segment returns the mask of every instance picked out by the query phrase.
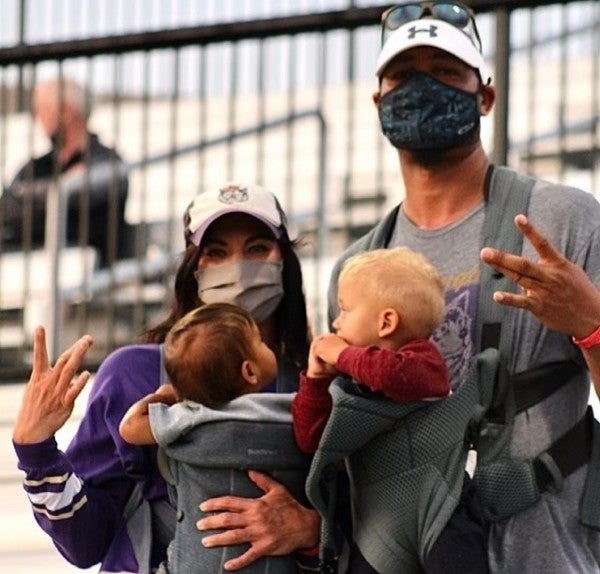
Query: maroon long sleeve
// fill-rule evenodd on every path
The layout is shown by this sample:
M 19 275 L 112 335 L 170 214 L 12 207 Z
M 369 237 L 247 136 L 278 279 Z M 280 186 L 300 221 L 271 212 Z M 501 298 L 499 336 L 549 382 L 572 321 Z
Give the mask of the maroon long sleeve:
M 440 398 L 449 394 L 450 388 L 447 368 L 437 347 L 428 340 L 416 340 L 408 343 L 396 351 L 385 350 L 374 346 L 368 347 L 349 346 L 339 356 L 336 367 L 341 372 L 347 374 L 360 383 L 398 403 L 404 403 L 429 398 Z M 315 452 L 331 410 L 332 401 L 328 391 L 332 378 L 309 378 L 304 371 L 300 377 L 299 389 L 292 405 L 295 437 L 299 448 L 305 452 Z

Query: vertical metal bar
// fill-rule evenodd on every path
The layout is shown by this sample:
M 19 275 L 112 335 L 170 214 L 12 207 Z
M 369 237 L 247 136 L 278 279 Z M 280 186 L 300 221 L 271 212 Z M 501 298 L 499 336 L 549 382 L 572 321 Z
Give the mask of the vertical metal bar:
M 62 300 L 59 283 L 60 273 L 60 256 L 65 244 L 66 232 L 66 209 L 68 198 L 62 184 L 59 179 L 59 156 L 55 154 L 52 180 L 46 194 L 46 213 L 45 250 L 50 263 L 50 285 L 48 302 L 47 317 L 48 324 L 46 332 L 48 353 L 51 360 L 57 359 L 60 348 L 60 334 L 62 330 L 61 320 L 62 316 Z M 59 139 L 63 130 L 62 104 L 64 100 L 63 85 L 64 74 L 62 62 L 60 63 L 58 78 L 59 83 L 58 96 L 59 121 Z
M 89 195 L 91 187 L 90 176 L 90 172 L 87 168 L 84 173 L 84 178 L 82 190 L 79 199 L 79 228 L 78 232 L 79 246 L 84 247 L 88 245 L 89 231 L 91 223 L 89 220 L 89 207 L 90 199 Z M 92 106 L 92 91 L 91 87 L 94 83 L 94 74 L 93 63 L 91 59 L 87 59 L 87 82 L 83 87 L 86 93 L 86 108 L 89 113 L 93 113 Z M 89 320 L 87 304 L 84 302 L 82 305 L 78 306 L 76 314 L 76 321 L 78 328 L 78 333 L 82 333 L 88 330 L 87 321 Z M 81 263 L 82 267 L 85 271 L 85 276 L 84 283 L 86 287 L 89 284 L 91 279 L 88 275 L 88 266 L 86 260 L 87 256 L 83 250 Z M 86 165 L 90 166 L 89 157 L 86 157 Z M 85 154 L 89 154 L 89 148 Z
M 109 227 L 107 251 L 111 263 L 116 261 L 118 251 L 119 207 L 118 209 L 119 199 L 120 177 L 121 177 L 120 166 L 113 160 L 111 173 L 108 223 Z M 123 56 L 119 54 L 115 58 L 115 78 L 113 88 L 112 104 L 113 110 L 113 123 L 112 127 L 113 137 L 113 147 L 117 149 L 117 143 L 120 139 L 121 127 L 121 94 L 123 87 Z
M 174 249 L 175 231 L 174 222 L 179 214 L 176 213 L 177 197 L 176 175 L 177 173 L 177 156 L 176 152 L 178 129 L 178 109 L 180 82 L 180 49 L 175 49 L 173 53 L 174 63 L 173 67 L 172 90 L 170 100 L 170 150 L 171 152 L 169 160 L 169 195 L 171 200 L 169 201 L 167 230 L 168 238 L 168 251 L 173 253 Z
M 285 206 L 291 213 L 293 201 L 294 170 L 295 128 L 295 122 L 290 120 L 287 124 L 286 129 L 286 146 L 285 169 L 285 181 L 284 185 L 285 195 Z M 289 38 L 288 65 L 288 87 L 286 97 L 286 114 L 291 118 L 296 106 L 296 102 L 297 86 L 296 85 L 297 71 L 296 67 L 298 50 L 297 49 L 299 37 Z
M 265 180 L 265 134 L 262 128 L 265 122 L 266 96 L 267 98 L 266 81 L 266 74 L 265 69 L 266 65 L 265 50 L 265 41 L 262 39 L 258 41 L 258 60 L 257 64 L 258 70 L 258 119 L 259 131 L 257 135 L 256 168 L 255 168 L 257 183 L 264 184 Z
M 527 158 L 527 165 L 528 171 L 531 171 L 532 166 L 535 171 L 535 163 L 532 157 L 535 149 L 533 139 L 535 128 L 535 122 L 537 106 L 536 105 L 536 90 L 537 84 L 535 80 L 535 69 L 536 41 L 534 9 L 529 11 L 529 25 L 528 29 L 529 33 L 529 42 L 527 48 L 527 112 L 525 120 L 526 124 L 526 132 L 527 144 L 524 153 Z
M 329 230 L 328 225 L 326 192 L 327 178 L 327 162 L 328 134 L 326 121 L 321 112 L 318 118 L 319 122 L 319 155 L 317 188 L 318 192 L 317 203 L 317 235 L 316 248 L 314 256 L 315 323 L 319 333 L 326 331 L 326 301 L 325 292 L 321 290 L 324 283 L 322 265 L 324 256 L 329 255 Z M 317 54 L 321 54 L 321 58 L 316 61 L 318 82 L 318 109 L 323 110 L 324 86 L 326 77 L 325 70 L 325 49 L 317 50 Z M 322 33 L 320 39 L 323 44 L 324 37 Z
M 60 184 L 55 180 L 50 185 L 47 191 L 46 206 L 46 228 L 45 249 L 50 262 L 49 292 L 46 336 L 47 334 L 47 345 L 49 356 L 53 361 L 59 354 L 62 310 L 62 301 L 59 284 L 60 270 L 60 257 L 61 251 L 64 246 L 64 237 L 66 233 L 66 197 Z
M 140 154 L 143 165 L 142 169 L 143 171 L 140 181 L 141 185 L 140 192 L 140 208 L 141 212 L 140 217 L 141 222 L 147 222 L 149 198 L 148 193 L 148 170 L 146 162 L 149 156 L 148 149 L 149 140 L 150 112 L 150 99 L 149 86 L 151 82 L 151 64 L 152 54 L 149 52 L 145 52 L 140 56 L 143 58 L 142 73 L 141 100 L 142 109 L 141 118 L 141 127 Z M 138 235 L 138 241 L 137 248 L 138 252 L 145 250 L 146 245 L 145 241 L 140 244 L 141 240 Z
M 23 305 L 23 326 L 24 332 L 28 335 L 32 334 L 27 329 L 30 325 L 28 321 L 29 315 L 31 308 L 30 300 L 31 286 L 31 257 L 32 235 L 32 194 L 26 194 L 21 210 L 20 216 L 21 220 L 21 251 L 23 256 L 24 276 L 22 297 Z M 29 117 L 27 139 L 28 157 L 33 158 L 34 151 L 34 127 L 35 119 L 32 113 L 28 114 Z M 32 164 L 29 163 L 30 170 L 24 174 L 24 184 L 33 185 L 33 173 Z M 30 98 L 33 96 L 33 87 L 35 87 L 37 80 L 37 67 L 32 67 Z
M 118 211 L 120 180 L 121 174 L 119 164 L 113 159 L 111 167 L 108 208 L 108 241 L 107 250 L 111 280 L 111 284 L 115 285 L 114 264 L 117 258 L 119 217 Z M 121 92 L 123 84 L 123 58 L 120 53 L 115 56 L 111 103 L 112 105 L 112 118 L 113 148 L 119 140 L 121 125 Z M 117 345 L 117 303 L 114 296 L 109 298 L 110 304 L 107 323 L 109 338 L 108 342 L 111 348 Z
M 232 134 L 235 130 L 236 122 L 236 98 L 238 82 L 238 53 L 239 43 L 236 42 L 231 45 L 231 59 L 229 92 L 227 100 L 228 112 L 227 118 L 228 130 L 230 137 L 227 144 L 227 153 L 226 172 L 228 180 L 233 179 L 235 171 L 235 161 L 234 142 Z
M 149 221 L 148 207 L 149 203 L 147 167 L 145 163 L 148 157 L 149 127 L 149 105 L 150 101 L 148 88 L 150 81 L 150 66 L 151 56 L 149 52 L 144 52 L 139 56 L 142 60 L 142 82 L 140 98 L 141 110 L 141 122 L 140 129 L 142 137 L 140 139 L 140 154 L 143 164 L 142 173 L 139 174 L 139 221 L 137 226 L 135 250 L 138 261 L 138 273 L 142 266 L 143 260 L 147 254 L 147 248 L 153 239 L 149 231 Z M 133 332 L 138 334 L 143 328 L 146 321 L 143 297 L 143 280 L 138 276 L 136 283 L 138 296 L 133 311 Z M 131 177 L 129 181 L 130 186 L 129 193 L 131 193 Z
M 199 116 L 199 136 L 200 148 L 198 156 L 198 186 L 196 191 L 204 190 L 206 185 L 206 171 L 208 163 L 205 156 L 205 151 L 203 145 L 206 141 L 207 131 L 208 107 L 207 88 L 208 81 L 207 76 L 207 47 L 200 47 L 199 62 L 199 72 L 198 77 L 199 87 L 198 94 Z
M 599 174 L 600 168 L 600 136 L 599 132 L 600 122 L 600 3 L 597 2 L 593 5 L 595 9 L 594 20 L 594 24 L 591 31 L 592 45 L 591 57 L 592 63 L 592 83 L 591 106 L 591 114 L 593 121 L 590 128 L 591 132 L 591 141 L 593 153 L 593 160 L 591 166 L 591 190 L 595 197 L 599 198 L 600 194 L 599 186 L 600 182 Z
M 345 170 L 343 178 L 344 184 L 344 199 L 345 211 L 347 215 L 347 225 L 353 227 L 354 223 L 352 215 L 354 211 L 352 207 L 353 191 L 354 186 L 352 169 L 354 152 L 354 136 L 355 128 L 354 121 L 355 95 L 354 91 L 355 75 L 355 53 L 354 51 L 356 35 L 354 30 L 347 31 L 347 76 L 346 83 L 347 87 L 346 92 L 346 132 L 345 139 L 347 143 L 345 151 Z M 347 231 L 353 235 L 352 228 Z
M 25 45 L 26 27 L 27 0 L 20 0 L 18 20 L 18 45 Z M 25 91 L 23 72 L 23 65 L 19 65 L 18 70 L 18 100 L 17 111 L 25 111 L 28 104 Z
M 316 334 L 326 331 L 324 302 L 323 279 L 323 271 L 322 267 L 323 259 L 327 252 L 327 240 L 329 233 L 327 225 L 326 210 L 325 180 L 326 168 L 325 164 L 327 151 L 326 144 L 326 127 L 322 112 L 324 105 L 324 87 L 326 79 L 326 52 L 325 48 L 326 38 L 325 33 L 320 33 L 316 39 L 315 54 L 315 61 L 317 92 L 317 99 L 316 106 L 320 113 L 318 120 L 318 159 L 316 188 L 317 186 L 317 198 L 314 217 L 316 230 L 315 248 L 312 255 L 313 281 L 312 289 L 313 297 L 312 303 L 314 307 L 314 323 L 313 328 Z
M 565 13 L 567 8 L 564 6 L 560 7 L 562 12 L 560 20 L 561 21 L 559 70 L 558 75 L 559 84 L 558 88 L 559 104 L 558 114 L 559 154 L 559 180 L 564 181 L 567 157 L 566 153 L 567 149 L 566 143 L 567 131 L 566 121 L 568 104 L 567 97 L 567 89 L 568 75 L 567 71 L 568 61 L 568 19 Z
M 508 161 L 508 125 L 509 103 L 510 71 L 510 13 L 506 7 L 496 9 L 496 55 L 495 70 L 496 98 L 494 118 L 493 153 L 493 161 L 498 165 L 506 165 Z

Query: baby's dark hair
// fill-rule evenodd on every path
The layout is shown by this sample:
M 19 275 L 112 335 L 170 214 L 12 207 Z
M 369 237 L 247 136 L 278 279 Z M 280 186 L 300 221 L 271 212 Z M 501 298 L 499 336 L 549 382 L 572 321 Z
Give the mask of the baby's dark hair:
M 249 313 L 234 305 L 226 303 L 216 303 L 201 306 L 189 312 L 173 325 L 166 337 L 164 345 L 164 356 L 165 368 L 177 393 L 179 399 L 189 399 L 212 408 L 217 407 L 241 395 L 247 383 L 241 375 L 243 362 L 252 357 L 251 337 L 253 329 L 258 327 Z

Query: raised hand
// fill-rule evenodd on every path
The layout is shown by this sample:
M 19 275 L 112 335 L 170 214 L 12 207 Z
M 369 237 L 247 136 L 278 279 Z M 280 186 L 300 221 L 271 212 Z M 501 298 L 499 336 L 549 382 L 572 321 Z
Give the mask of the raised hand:
M 600 293 L 582 268 L 566 259 L 534 225 L 523 214 L 515 217 L 515 224 L 535 249 L 539 256 L 538 262 L 487 247 L 481 250 L 481 260 L 509 278 L 521 287 L 521 293 L 496 292 L 493 299 L 501 304 L 526 309 L 532 313 L 548 328 L 579 338 L 587 336 L 600 325 Z
M 33 368 L 24 392 L 19 410 L 13 428 L 13 439 L 15 443 L 22 444 L 38 443 L 53 436 L 65 423 L 72 414 L 75 401 L 89 379 L 90 373 L 85 371 L 78 376 L 76 374 L 87 351 L 94 342 L 89 335 L 83 336 L 61 355 L 53 366 L 49 365 L 44 328 L 39 326 L 34 332 L 33 357 Z

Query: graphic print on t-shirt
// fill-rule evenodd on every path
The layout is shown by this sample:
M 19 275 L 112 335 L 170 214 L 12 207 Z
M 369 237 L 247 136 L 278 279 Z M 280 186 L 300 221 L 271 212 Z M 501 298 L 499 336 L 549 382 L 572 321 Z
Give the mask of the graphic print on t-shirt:
M 448 367 L 452 388 L 456 389 L 467 373 L 470 358 L 475 354 L 474 344 L 474 322 L 472 318 L 476 313 L 479 289 L 478 278 L 478 264 L 468 271 L 454 277 L 443 277 L 445 289 L 446 314 L 443 322 L 433 335 L 432 339 L 439 347 Z

